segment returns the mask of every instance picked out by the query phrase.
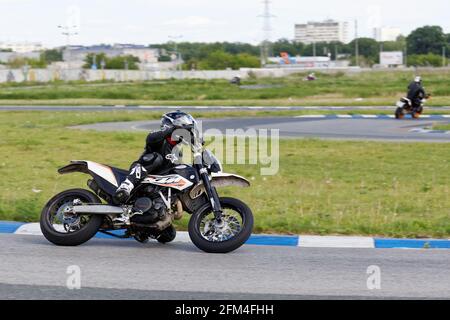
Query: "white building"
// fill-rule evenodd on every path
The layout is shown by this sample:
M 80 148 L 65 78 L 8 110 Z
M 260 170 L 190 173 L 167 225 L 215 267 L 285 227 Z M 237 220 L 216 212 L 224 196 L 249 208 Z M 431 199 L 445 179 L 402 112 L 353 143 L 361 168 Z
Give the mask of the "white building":
M 381 42 L 392 41 L 396 41 L 399 36 L 401 35 L 401 31 L 399 28 L 391 27 L 381 27 L 379 28 L 374 28 L 373 33 L 373 37 L 376 41 Z
M 343 22 L 331 20 L 326 20 L 322 22 L 309 22 L 305 24 L 295 24 L 295 41 L 300 42 L 307 44 L 315 43 L 320 42 L 336 42 L 349 43 L 349 26 L 348 22 Z
M 21 53 L 27 53 L 31 52 L 40 51 L 44 49 L 41 43 L 33 42 L 0 42 L 0 49 L 4 49 L 11 50 L 14 52 Z
M 158 62 L 159 53 L 159 49 L 149 48 L 145 46 L 128 44 L 117 44 L 113 45 L 98 45 L 86 47 L 84 46 L 72 46 L 63 50 L 63 60 L 70 62 L 83 62 L 88 54 L 99 54 L 103 53 L 110 57 L 113 57 L 127 55 L 131 55 L 139 58 L 142 65 L 143 64 L 150 64 Z

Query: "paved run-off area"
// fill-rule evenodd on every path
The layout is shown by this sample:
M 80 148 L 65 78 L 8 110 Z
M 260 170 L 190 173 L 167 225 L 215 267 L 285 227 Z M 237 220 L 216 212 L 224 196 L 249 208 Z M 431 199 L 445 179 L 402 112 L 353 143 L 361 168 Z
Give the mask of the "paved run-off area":
M 306 248 L 246 245 L 233 253 L 225 255 L 214 255 L 201 252 L 191 244 L 180 242 L 164 245 L 153 242 L 142 244 L 132 241 L 94 239 L 80 247 L 56 247 L 40 236 L 13 235 L 1 234 L 0 243 L 9 243 L 0 247 L 0 298 L 49 299 L 92 298 L 109 299 L 113 298 L 156 299 L 257 299 L 348 298 L 439 298 L 450 299 L 450 278 L 448 274 L 448 266 L 450 262 L 450 250 L 348 249 Z M 70 290 L 66 288 L 67 268 L 74 265 L 81 267 L 81 290 Z M 374 266 L 380 270 L 380 289 L 369 290 L 367 284 Z

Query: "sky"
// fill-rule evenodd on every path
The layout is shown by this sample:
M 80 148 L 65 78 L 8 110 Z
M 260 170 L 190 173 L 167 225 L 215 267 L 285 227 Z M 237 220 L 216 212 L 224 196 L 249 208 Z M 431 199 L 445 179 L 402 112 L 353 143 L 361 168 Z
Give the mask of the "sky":
M 61 46 L 67 44 L 67 39 L 57 25 L 77 26 L 73 31 L 79 33 L 70 39 L 70 44 L 126 43 L 149 44 L 166 42 L 170 40 L 207 42 L 220 41 L 237 41 L 257 44 L 263 39 L 263 18 L 257 17 L 263 13 L 263 0 L 227 0 L 223 1 L 205 0 L 120 0 L 0 0 L 0 42 L 5 41 L 20 42 L 24 41 L 41 42 L 47 47 Z M 382 26 L 398 27 L 406 35 L 415 28 L 426 25 L 441 25 L 446 33 L 450 33 L 450 0 L 380 0 L 374 1 L 358 0 L 318 0 L 312 1 L 290 0 L 272 0 L 270 6 L 273 17 L 271 21 L 271 40 L 282 38 L 294 39 L 294 24 L 314 20 L 333 19 L 352 22 L 358 20 L 360 36 L 371 36 L 373 27 Z

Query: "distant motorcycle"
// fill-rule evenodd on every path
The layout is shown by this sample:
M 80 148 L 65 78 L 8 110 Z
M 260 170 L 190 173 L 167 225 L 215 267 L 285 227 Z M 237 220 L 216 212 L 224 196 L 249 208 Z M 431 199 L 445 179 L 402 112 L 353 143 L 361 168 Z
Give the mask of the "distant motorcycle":
M 316 75 L 315 77 L 315 73 L 312 73 L 310 74 L 303 80 L 308 81 L 313 81 L 317 80 Z
M 237 86 L 241 85 L 241 78 L 238 76 L 233 77 L 230 81 L 230 84 L 239 85 Z
M 150 239 L 155 239 L 161 243 L 167 243 L 175 240 L 176 232 L 172 221 L 180 219 L 185 211 L 191 214 L 188 229 L 191 240 L 201 250 L 211 253 L 225 253 L 233 251 L 243 245 L 251 235 L 253 224 L 253 215 L 251 209 L 242 201 L 232 198 L 219 197 L 216 188 L 231 185 L 245 187 L 250 185 L 249 181 L 237 175 L 222 173 L 221 164 L 210 151 L 204 150 L 195 120 L 190 130 L 191 136 L 191 147 L 194 157 L 194 165 L 178 165 L 157 174 L 150 174 L 133 191 L 124 205 L 116 205 L 112 199 L 117 188 L 126 178 L 128 171 L 88 161 L 74 161 L 57 171 L 61 174 L 79 172 L 91 175 L 88 185 L 91 190 L 75 189 L 65 191 L 53 197 L 42 210 L 40 224 L 44 237 L 56 245 L 69 246 L 80 245 L 91 239 L 98 232 L 121 238 L 133 238 L 140 242 L 146 242 Z M 115 230 L 125 230 L 124 235 L 120 236 L 111 232 Z M 102 203 L 101 198 L 107 203 Z
M 405 97 L 401 98 L 396 104 L 397 108 L 395 112 L 395 118 L 398 119 L 402 119 L 404 118 L 406 114 L 411 114 L 411 118 L 418 119 L 422 115 L 426 101 L 431 97 L 431 95 L 427 95 L 423 100 L 422 98 L 420 105 L 417 107 L 413 107 L 412 100 Z

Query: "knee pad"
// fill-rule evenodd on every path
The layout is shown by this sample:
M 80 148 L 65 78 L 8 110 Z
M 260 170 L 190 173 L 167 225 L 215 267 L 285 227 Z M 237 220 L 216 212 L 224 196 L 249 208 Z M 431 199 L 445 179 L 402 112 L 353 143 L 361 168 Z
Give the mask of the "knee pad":
M 157 153 L 153 153 L 151 154 L 145 155 L 142 157 L 143 165 L 144 165 L 146 170 L 149 172 L 155 171 L 157 169 L 163 164 L 163 158 L 161 154 Z

